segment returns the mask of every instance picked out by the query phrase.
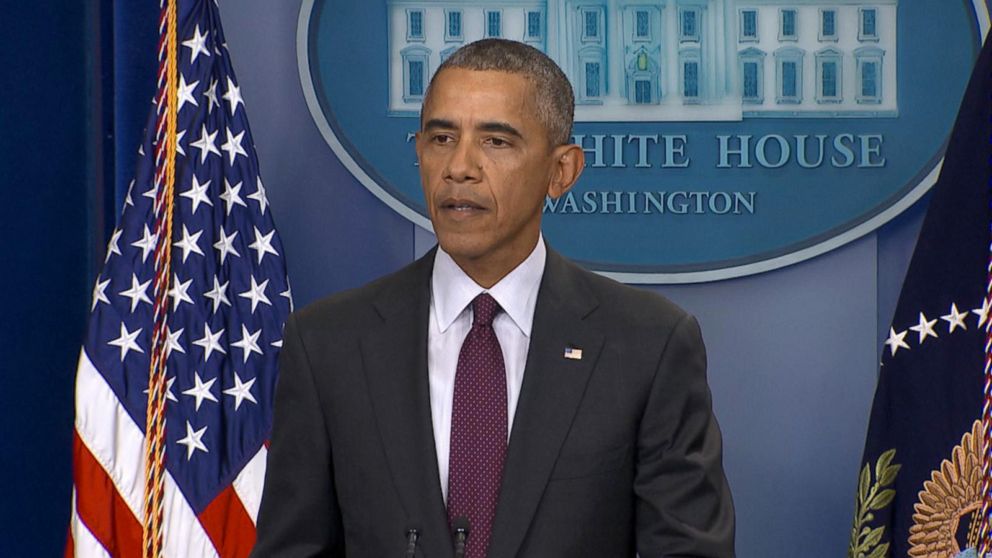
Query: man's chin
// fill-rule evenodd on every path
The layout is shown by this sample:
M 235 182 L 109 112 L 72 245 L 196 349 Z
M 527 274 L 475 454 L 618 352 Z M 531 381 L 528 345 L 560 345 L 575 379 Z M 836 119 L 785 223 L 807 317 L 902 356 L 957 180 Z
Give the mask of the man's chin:
M 438 236 L 438 243 L 441 249 L 457 261 L 474 261 L 484 257 L 486 250 L 485 244 L 477 239 L 466 238 L 465 235 L 446 235 L 442 234 Z

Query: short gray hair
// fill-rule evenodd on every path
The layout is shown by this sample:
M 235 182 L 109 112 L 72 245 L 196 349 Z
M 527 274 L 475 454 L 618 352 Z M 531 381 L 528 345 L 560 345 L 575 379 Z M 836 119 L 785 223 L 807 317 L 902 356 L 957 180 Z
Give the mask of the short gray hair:
M 431 81 L 424 98 L 424 106 L 428 102 L 434 79 L 445 69 L 456 68 L 479 71 L 495 71 L 520 74 L 530 81 L 534 88 L 539 121 L 543 124 L 552 145 L 564 145 L 570 143 L 574 114 L 574 94 L 570 83 L 562 70 L 552 59 L 538 49 L 520 42 L 497 38 L 489 38 L 467 44 L 450 55 L 439 67 Z

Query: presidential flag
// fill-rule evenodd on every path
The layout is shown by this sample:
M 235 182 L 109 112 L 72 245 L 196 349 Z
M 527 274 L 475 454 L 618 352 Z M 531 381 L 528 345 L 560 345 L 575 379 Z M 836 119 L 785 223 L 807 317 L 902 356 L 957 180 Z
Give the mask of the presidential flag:
M 266 459 L 265 441 L 270 430 L 277 358 L 292 300 L 281 245 L 262 182 L 241 92 L 231 64 L 214 0 L 163 0 L 160 27 L 158 85 L 135 175 L 123 207 L 120 222 L 109 241 L 105 265 L 93 288 L 89 325 L 77 370 L 73 501 L 67 556 L 175 557 L 246 556 L 253 545 Z
M 945 158 L 883 349 L 879 378 L 858 483 L 848 557 L 949 557 L 985 555 L 989 550 L 989 427 L 990 423 L 988 345 L 990 325 L 990 223 L 990 158 L 992 154 L 992 59 L 988 42 L 978 60 L 947 147 Z

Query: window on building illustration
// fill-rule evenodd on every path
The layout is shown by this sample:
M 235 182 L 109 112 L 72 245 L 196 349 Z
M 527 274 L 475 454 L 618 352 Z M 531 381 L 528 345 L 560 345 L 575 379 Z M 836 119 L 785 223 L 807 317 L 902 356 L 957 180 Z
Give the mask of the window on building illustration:
M 739 52 L 740 63 L 741 87 L 742 99 L 744 103 L 751 104 L 761 104 L 764 100 L 764 71 L 765 53 L 757 48 L 752 47 Z
M 699 13 L 698 9 L 686 8 L 681 10 L 680 25 L 680 36 L 683 41 L 699 41 Z
M 757 28 L 757 12 L 754 10 L 742 10 L 740 14 L 740 22 L 741 24 L 740 37 L 742 41 L 754 41 L 758 39 Z
M 419 60 L 411 60 L 408 62 L 409 68 L 409 86 L 408 95 L 411 97 L 422 97 L 424 92 L 424 62 Z
M 486 37 L 502 37 L 501 20 L 501 12 L 497 11 L 486 11 Z
M 833 101 L 840 99 L 839 84 L 839 65 L 837 61 L 833 60 L 823 60 L 820 65 L 820 101 Z
M 587 62 L 585 65 L 585 97 L 590 98 L 601 97 L 601 80 L 600 63 L 596 62 Z
M 527 11 L 527 28 L 526 37 L 530 40 L 538 40 L 542 38 L 543 34 L 542 15 L 540 11 Z
M 424 39 L 424 12 L 420 10 L 410 10 L 408 13 L 408 29 L 407 36 L 408 40 L 420 40 Z
M 826 98 L 838 96 L 837 80 L 838 76 L 837 67 L 837 63 L 832 61 L 828 62 L 824 62 L 822 68 L 822 76 L 821 80 L 823 96 Z
M 783 98 L 793 98 L 797 97 L 798 86 L 797 65 L 794 61 L 787 61 L 782 63 L 782 92 L 781 94 Z
M 686 99 L 695 99 L 699 97 L 699 61 L 685 61 L 683 64 L 683 97 Z
M 836 10 L 828 9 L 821 10 L 820 40 L 836 40 L 837 38 L 836 18 L 837 14 Z
M 403 74 L 403 100 L 407 103 L 417 103 L 422 101 L 428 80 L 428 61 L 432 52 L 420 45 L 414 45 L 401 50 Z
M 785 40 L 795 40 L 797 37 L 797 11 L 793 9 L 782 9 L 780 15 L 781 22 L 780 29 L 780 39 Z
M 755 101 L 760 98 L 759 89 L 759 67 L 757 62 L 753 61 L 747 61 L 743 63 L 743 99 L 746 101 Z
M 641 39 L 650 38 L 650 25 L 649 12 L 644 10 L 637 10 L 635 17 L 635 37 Z
M 867 46 L 853 50 L 856 62 L 856 80 L 855 89 L 857 102 L 867 104 L 877 104 L 882 102 L 884 76 L 882 62 L 885 51 L 875 46 Z
M 652 102 L 651 91 L 651 81 L 644 79 L 639 79 L 634 81 L 635 89 L 635 103 L 640 104 L 648 104 Z
M 458 10 L 447 11 L 446 40 L 463 40 L 462 27 L 462 12 Z
M 878 40 L 877 27 L 877 10 L 873 8 L 861 8 L 860 13 L 859 40 Z
M 582 12 L 583 14 L 583 40 L 594 40 L 599 39 L 599 12 L 596 10 L 586 10 Z
M 785 47 L 775 52 L 776 76 L 776 102 L 782 104 L 790 104 L 801 103 L 803 99 L 803 63 L 804 51 L 794 47 Z
M 861 66 L 861 96 L 862 100 L 874 100 L 879 97 L 878 76 L 878 63 L 873 61 L 864 61 Z

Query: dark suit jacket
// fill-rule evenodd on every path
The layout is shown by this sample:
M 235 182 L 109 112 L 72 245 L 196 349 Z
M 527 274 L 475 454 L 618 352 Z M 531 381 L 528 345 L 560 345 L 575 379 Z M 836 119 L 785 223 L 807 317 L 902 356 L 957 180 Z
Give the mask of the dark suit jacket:
M 508 446 L 501 491 L 490 544 L 489 558 L 541 558 L 684 557 L 733 557 L 734 512 L 721 461 L 721 441 L 705 377 L 705 354 L 696 320 L 664 298 L 586 272 L 550 250 L 538 297 L 524 379 Z M 404 556 L 408 528 L 420 530 L 417 557 L 450 558 L 454 554 L 439 482 L 428 388 L 426 350 L 433 251 L 409 267 L 359 289 L 321 300 L 292 316 L 287 324 L 276 395 L 274 424 L 254 556 L 336 556 L 386 558 Z M 582 360 L 563 358 L 568 346 L 582 348 Z

